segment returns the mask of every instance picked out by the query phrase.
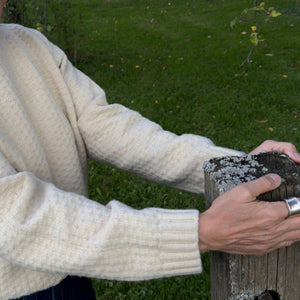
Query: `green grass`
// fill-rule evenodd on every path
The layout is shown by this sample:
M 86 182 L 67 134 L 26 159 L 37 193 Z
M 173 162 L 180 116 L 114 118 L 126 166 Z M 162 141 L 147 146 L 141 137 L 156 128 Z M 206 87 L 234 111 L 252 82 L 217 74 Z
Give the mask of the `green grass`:
M 71 59 L 76 60 L 76 65 L 104 88 L 110 103 L 117 102 L 139 111 L 145 116 L 161 124 L 165 129 L 180 134 L 187 132 L 208 136 L 218 145 L 234 148 L 247 152 L 265 140 L 270 139 L 289 141 L 300 147 L 299 121 L 300 107 L 300 54 L 300 0 L 266 0 L 266 6 L 273 6 L 284 14 L 267 22 L 260 18 L 259 27 L 265 41 L 254 50 L 251 64 L 239 68 L 240 63 L 246 58 L 250 49 L 249 36 L 251 23 L 239 24 L 232 29 L 229 22 L 244 9 L 252 5 L 252 1 L 216 0 L 165 1 L 161 0 L 72 0 L 72 23 L 66 25 L 73 33 L 68 45 L 54 33 L 49 37 L 63 47 L 76 48 L 76 52 L 70 52 Z M 198 196 L 150 183 L 113 168 L 90 162 L 90 197 L 103 203 L 116 198 L 136 208 L 155 206 L 169 208 L 191 208 L 204 209 L 204 198 Z M 209 299 L 209 266 L 208 255 L 203 255 L 204 271 L 202 275 L 178 277 L 134 283 L 95 280 L 94 285 L 99 299 Z M 246 35 L 240 34 L 246 30 Z
M 189 132 L 208 136 L 220 145 L 248 151 L 266 139 L 287 140 L 299 146 L 299 119 L 300 96 L 299 73 L 300 62 L 299 49 L 299 4 L 294 1 L 271 1 L 273 5 L 285 14 L 269 23 L 261 19 L 261 30 L 265 42 L 254 51 L 252 64 L 240 69 L 239 65 L 246 57 L 250 48 L 249 37 L 251 24 L 242 24 L 230 29 L 230 22 L 242 9 L 251 5 L 251 1 L 85 1 L 84 6 L 80 4 L 81 28 L 86 30 L 80 42 L 84 50 L 80 52 L 78 67 L 87 73 L 105 89 L 109 101 L 120 103 L 140 112 L 152 120 L 158 122 L 166 129 L 179 134 Z M 170 208 L 197 208 L 203 210 L 203 198 L 152 184 L 111 168 L 91 163 L 90 176 L 91 197 L 102 202 L 116 198 L 138 208 L 150 206 L 158 206 Z M 209 299 L 209 263 L 207 254 L 204 258 L 204 273 L 198 276 L 187 276 L 136 283 L 121 283 L 106 281 L 95 281 L 95 287 L 100 299 Z M 248 31 L 248 35 L 241 35 L 242 31 Z M 264 56 L 270 53 L 274 56 Z
M 80 42 L 81 48 L 77 66 L 90 75 L 106 90 L 109 101 L 121 103 L 139 111 L 151 119 L 159 123 L 166 129 L 177 133 L 190 132 L 209 136 L 218 144 L 241 149 L 247 151 L 266 138 L 282 139 L 300 143 L 296 128 L 298 123 L 294 113 L 299 106 L 299 38 L 299 11 L 292 8 L 298 7 L 296 1 L 271 1 L 284 15 L 267 23 L 261 20 L 261 29 L 265 42 L 254 51 L 252 64 L 241 69 L 237 68 L 247 55 L 250 48 L 248 35 L 241 35 L 242 30 L 249 32 L 250 23 L 238 25 L 232 30 L 228 23 L 244 8 L 250 5 L 249 1 L 87 1 L 80 7 L 81 21 L 80 28 L 84 30 Z M 269 120 L 265 124 L 261 120 Z

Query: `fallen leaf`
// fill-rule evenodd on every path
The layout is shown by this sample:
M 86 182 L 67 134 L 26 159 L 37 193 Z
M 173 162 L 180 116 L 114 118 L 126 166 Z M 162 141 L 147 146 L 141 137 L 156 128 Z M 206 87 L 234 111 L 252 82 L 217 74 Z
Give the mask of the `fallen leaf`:
M 276 11 L 277 10 L 272 10 L 270 14 L 270 17 L 277 17 L 281 15 L 282 14 Z
M 236 77 L 244 75 L 245 71 L 244 71 L 240 73 L 236 73 L 235 76 Z

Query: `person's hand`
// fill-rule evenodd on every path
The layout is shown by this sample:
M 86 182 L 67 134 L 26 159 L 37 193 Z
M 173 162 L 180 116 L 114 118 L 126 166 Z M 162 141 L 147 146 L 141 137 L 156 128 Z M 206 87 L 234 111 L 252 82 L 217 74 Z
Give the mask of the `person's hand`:
M 212 250 L 240 254 L 264 254 L 281 247 L 289 246 L 294 242 L 300 240 L 300 217 L 297 216 L 288 218 L 288 209 L 285 201 L 271 202 L 260 201 L 256 199 L 258 195 L 276 188 L 280 185 L 281 181 L 280 176 L 273 174 L 269 174 L 254 180 L 237 186 L 231 190 L 217 198 L 212 204 L 210 208 L 199 216 L 199 248 L 201 253 Z
M 300 155 L 297 150 L 295 146 L 293 144 L 286 142 L 279 142 L 271 140 L 267 140 L 264 142 L 248 154 L 250 155 L 257 154 L 263 152 L 280 152 L 285 154 L 291 158 L 295 163 L 300 164 Z

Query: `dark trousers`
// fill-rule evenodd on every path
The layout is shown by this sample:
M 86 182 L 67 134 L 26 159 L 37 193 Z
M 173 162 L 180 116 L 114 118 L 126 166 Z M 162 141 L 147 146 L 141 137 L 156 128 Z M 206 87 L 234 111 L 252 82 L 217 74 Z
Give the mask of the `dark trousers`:
M 55 286 L 42 291 L 37 292 L 33 294 L 16 299 L 14 300 L 96 300 L 91 280 L 86 278 L 69 276 L 61 282 Z

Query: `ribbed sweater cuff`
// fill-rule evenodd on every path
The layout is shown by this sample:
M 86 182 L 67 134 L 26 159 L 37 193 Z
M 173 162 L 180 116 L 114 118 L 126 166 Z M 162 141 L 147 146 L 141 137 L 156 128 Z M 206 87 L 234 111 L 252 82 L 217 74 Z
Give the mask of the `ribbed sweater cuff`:
M 189 211 L 166 211 L 163 213 L 159 213 L 161 234 L 160 243 L 160 247 L 161 251 L 160 256 L 160 271 L 167 274 L 165 275 L 190 274 L 202 272 L 202 267 L 198 244 L 198 211 L 187 210 Z
M 198 216 L 199 214 L 197 210 L 170 210 L 155 208 L 148 208 L 143 210 L 137 211 L 128 207 L 116 201 L 111 201 L 110 206 L 118 206 L 118 211 L 123 216 L 119 219 L 127 232 L 123 235 L 128 237 L 122 243 L 122 237 L 119 241 L 119 246 L 122 250 L 121 256 L 127 254 L 127 259 L 135 261 L 131 265 L 132 269 L 125 272 L 129 276 L 125 280 L 139 280 L 162 277 L 202 273 L 202 268 L 201 259 L 198 246 Z M 122 214 L 123 208 L 126 213 Z

